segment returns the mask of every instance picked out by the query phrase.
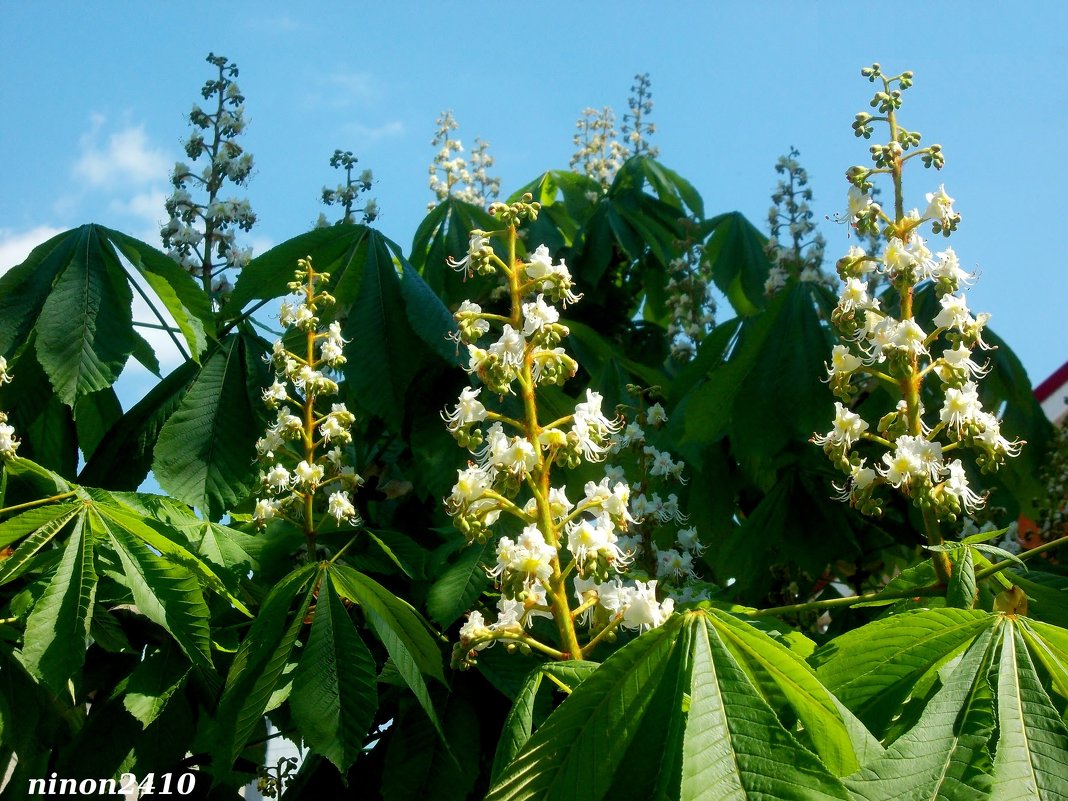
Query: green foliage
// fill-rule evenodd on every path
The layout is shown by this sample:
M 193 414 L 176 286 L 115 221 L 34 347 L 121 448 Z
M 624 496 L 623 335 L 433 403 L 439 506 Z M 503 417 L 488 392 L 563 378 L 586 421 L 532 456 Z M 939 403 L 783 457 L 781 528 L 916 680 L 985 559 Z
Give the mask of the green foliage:
M 22 447 L 0 465 L 0 776 L 11 766 L 11 789 L 43 776 L 195 771 L 204 796 L 227 797 L 264 774 L 270 726 L 307 750 L 283 797 L 431 799 L 979 799 L 1068 797 L 1068 579 L 1060 562 L 1013 556 L 984 534 L 919 545 L 923 520 L 905 500 L 889 499 L 877 520 L 833 499 L 833 471 L 810 438 L 825 427 L 834 400 L 824 381 L 836 337 L 828 323 L 835 301 L 822 285 L 793 276 L 769 297 L 766 237 L 737 211 L 706 216 L 704 200 L 687 180 L 646 153 L 623 162 L 609 183 L 563 170 L 547 171 L 520 189 L 542 205 L 515 254 L 522 259 L 542 245 L 570 270 L 583 301 L 562 311 L 579 368 L 572 378 L 535 396 L 547 416 L 565 418 L 589 388 L 636 420 L 657 400 L 669 418 L 649 439 L 684 458 L 690 483 L 677 493 L 703 548 L 692 568 L 709 582 L 705 603 L 683 603 L 661 627 L 633 635 L 609 620 L 588 662 L 530 648 L 525 638 L 554 633 L 543 618 L 477 656 L 477 670 L 445 669 L 466 611 L 490 611 L 500 598 L 491 575 L 497 542 L 469 543 L 450 527 L 443 502 L 464 463 L 440 416 L 470 379 L 452 312 L 466 299 L 506 316 L 496 276 L 462 274 L 449 265 L 467 256 L 473 230 L 498 230 L 501 220 L 454 197 L 442 200 L 417 228 L 409 252 L 372 227 L 345 222 L 292 237 L 246 263 L 231 294 L 207 289 L 153 246 L 92 223 L 55 236 L 0 278 L 0 351 L 8 370 L 0 378 L 0 406 Z M 336 303 L 321 314 L 346 340 L 337 395 L 357 416 L 342 456 L 364 480 L 351 494 L 362 520 L 322 514 L 310 538 L 300 509 L 266 521 L 252 516 L 266 478 L 255 464 L 256 445 L 271 417 L 264 406 L 271 314 L 303 258 L 311 258 Z M 987 409 L 1005 405 L 1002 428 L 1030 443 L 1022 456 L 974 485 L 991 493 L 987 522 L 1005 526 L 1041 492 L 1037 475 L 1050 429 L 1009 346 L 988 331 L 994 350 L 982 400 Z M 671 264 L 702 249 L 697 274 L 724 294 L 729 305 L 686 363 L 672 359 Z M 158 376 L 161 361 L 138 331 L 143 322 L 166 328 L 182 360 L 128 409 L 118 378 L 132 356 Z M 853 407 L 874 421 L 894 410 L 894 393 L 875 380 L 860 387 Z M 926 325 L 940 309 L 935 291 L 922 284 L 915 294 L 915 318 Z M 573 502 L 603 473 L 577 470 L 566 491 Z M 153 320 L 133 320 L 134 293 L 148 302 Z M 634 565 L 656 579 L 656 553 L 645 553 Z M 167 495 L 137 492 L 150 475 Z M 509 416 L 527 399 L 515 396 L 499 407 Z M 931 556 L 945 556 L 949 574 L 936 571 Z

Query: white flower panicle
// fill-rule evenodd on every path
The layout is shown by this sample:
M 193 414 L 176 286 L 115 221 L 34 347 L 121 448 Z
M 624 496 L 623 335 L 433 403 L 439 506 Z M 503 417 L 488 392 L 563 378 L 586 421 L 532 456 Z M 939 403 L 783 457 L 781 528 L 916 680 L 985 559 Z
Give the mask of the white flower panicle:
M 768 212 L 769 237 L 765 250 L 772 264 L 765 286 L 765 292 L 769 295 L 777 294 L 792 279 L 826 284 L 833 288 L 837 283 L 834 277 L 821 269 L 824 257 L 825 239 L 817 230 L 811 205 L 813 194 L 807 172 L 798 161 L 799 151 L 792 147 L 787 154 L 779 158 L 774 168 L 781 177 L 771 197 L 773 204 Z
M 8 423 L 8 415 L 0 410 L 0 461 L 16 458 L 16 452 L 21 443 L 15 435 L 15 428 Z M 8 364 L 5 357 L 0 357 L 0 386 L 11 381 L 12 377 L 8 371 Z
M 603 396 L 588 388 L 570 414 L 550 422 L 538 418 L 538 387 L 562 383 L 576 374 L 578 365 L 559 345 L 569 333 L 555 304 L 577 302 L 569 269 L 542 244 L 523 259 L 516 255 L 519 222 L 536 219 L 539 207 L 528 194 L 519 203 L 491 205 L 490 212 L 504 227 L 500 232 L 473 232 L 467 259 L 452 265 L 469 273 L 499 273 L 506 283 L 511 301 L 510 314 L 489 313 L 467 300 L 455 312 L 459 329 L 454 338 L 468 349 L 468 372 L 482 385 L 463 388 L 455 405 L 441 412 L 445 427 L 471 455 L 467 467 L 460 469 L 446 505 L 457 529 L 470 540 L 489 541 L 495 525 L 507 518 L 518 525 L 520 533 L 499 537 L 496 547 L 496 564 L 486 570 L 501 590 L 496 619 L 489 623 L 483 611 L 472 612 L 461 631 L 456 661 L 469 665 L 477 652 L 500 638 L 512 647 L 536 647 L 548 653 L 578 657 L 618 626 L 654 625 L 671 611 L 655 599 L 655 583 L 619 603 L 584 647 L 578 640 L 568 599 L 570 582 L 610 583 L 621 579 L 634 557 L 626 536 L 634 522 L 628 483 L 606 477 L 600 482 L 587 482 L 583 499 L 573 503 L 563 486 L 553 485 L 553 469 L 606 460 L 623 430 L 622 421 L 605 410 Z M 527 631 L 537 617 L 552 617 L 563 640 L 560 652 L 545 645 Z M 511 395 L 521 401 L 522 417 L 506 415 L 492 399 Z M 661 406 L 649 414 L 656 425 L 667 419 Z M 491 243 L 500 239 L 508 258 L 502 259 Z M 585 608 L 598 606 L 595 598 Z
M 358 176 L 352 176 L 358 160 L 351 151 L 336 149 L 328 162 L 334 169 L 343 169 L 345 173 L 345 181 L 334 188 L 326 186 L 322 187 L 322 203 L 327 206 L 335 205 L 342 207 L 342 217 L 334 224 L 351 224 L 356 222 L 356 213 L 360 213 L 362 223 L 371 223 L 381 214 L 376 201 L 373 197 L 366 200 L 362 208 L 357 208 L 356 203 L 360 195 L 369 192 L 374 182 L 372 170 L 362 170 Z M 316 227 L 324 227 L 328 224 L 325 214 L 321 214 Z
M 901 128 L 896 117 L 902 91 L 912 84 L 912 73 L 887 78 L 877 64 L 862 73 L 872 81 L 881 80 L 884 87 L 871 102 L 885 117 L 858 114 L 853 126 L 858 136 L 871 137 L 874 122 L 885 122 L 892 132 L 891 143 L 871 147 L 874 168 L 852 167 L 846 173 L 850 185 L 846 218 L 858 234 L 882 237 L 886 244 L 877 256 L 853 246 L 836 266 L 843 283 L 832 320 L 842 339 L 833 349 L 826 379 L 839 399 L 831 431 L 812 438 L 847 476 L 836 495 L 869 514 L 882 511 L 877 489 L 884 485 L 899 489 L 937 520 L 952 521 L 985 505 L 985 496 L 971 489 L 968 466 L 960 458 L 946 459 L 949 451 L 971 452 L 982 471 L 995 470 L 1006 458 L 1017 455 L 1023 443 L 1003 437 L 999 418 L 983 408 L 980 381 L 990 368 L 972 359 L 974 350 L 990 348 L 981 337 L 990 315 L 972 313 L 963 292 L 975 279 L 963 270 L 953 248 L 934 253 L 919 231 L 926 226 L 945 237 L 955 231 L 961 219 L 943 185 L 926 196 L 926 210 L 905 212 L 900 180 L 904 163 L 917 155 L 927 167 L 941 168 L 944 158 L 940 145 L 920 148 L 921 134 Z M 866 420 L 847 406 L 858 393 L 876 382 L 898 397 L 896 408 L 876 422 Z M 892 218 L 873 198 L 873 177 L 889 174 L 894 180 L 896 214 Z M 916 306 L 920 293 L 931 293 L 938 299 L 937 312 L 927 317 L 918 316 Z M 926 410 L 921 401 L 922 389 L 936 383 L 941 408 Z M 890 289 L 881 300 L 870 294 L 873 276 L 885 280 Z M 927 532 L 938 541 L 937 532 Z
M 576 124 L 577 131 L 573 136 L 573 143 L 577 149 L 570 159 L 570 166 L 574 171 L 596 180 L 600 185 L 602 192 L 606 191 L 613 181 L 616 174 L 628 157 L 627 148 L 617 140 L 618 133 L 615 127 L 615 114 L 611 107 L 607 106 L 599 110 L 589 107 L 583 110 Z
M 431 144 L 438 149 L 429 168 L 429 187 L 437 199 L 428 204 L 428 210 L 435 208 L 437 203 L 451 197 L 474 205 L 483 206 L 499 196 L 500 179 L 489 175 L 488 170 L 494 166 L 494 159 L 488 152 L 488 143 L 476 137 L 476 147 L 468 160 L 461 155 L 464 151 L 462 142 L 451 134 L 459 128 L 450 109 L 441 113 L 436 121 L 437 129 Z
M 219 71 L 217 77 L 206 82 L 201 91 L 203 97 L 215 109 L 209 113 L 195 104 L 188 118 L 195 130 L 184 143 L 186 155 L 194 165 L 204 156 L 209 162 L 199 170 L 183 162 L 176 163 L 170 179 L 175 191 L 164 202 L 169 219 L 160 231 L 164 246 L 172 258 L 200 279 L 205 289 L 217 301 L 229 293 L 230 281 L 226 271 L 240 269 L 251 259 L 251 248 L 238 248 L 234 238 L 237 230 L 250 231 L 257 219 L 246 199 L 223 198 L 221 194 L 226 182 L 239 186 L 245 186 L 252 173 L 253 159 L 236 140 L 245 130 L 244 98 L 234 80 L 238 75 L 238 67 L 225 57 L 209 54 L 207 61 Z M 191 190 L 204 194 L 201 200 L 195 200 Z
M 281 304 L 279 316 L 281 326 L 303 332 L 307 345 L 303 355 L 288 351 L 280 338 L 266 358 L 276 372 L 275 382 L 263 392 L 264 404 L 275 412 L 275 420 L 255 446 L 260 460 L 267 466 L 260 479 L 263 496 L 256 501 L 252 518 L 261 526 L 274 519 L 285 519 L 304 529 L 311 549 L 322 518 L 316 519 L 317 510 L 325 501 L 327 519 L 332 518 L 337 526 L 357 526 L 361 521 L 353 501 L 353 494 L 363 482 L 348 463 L 348 450 L 356 417 L 343 403 L 331 402 L 327 412 L 324 401 L 338 393 L 338 383 L 327 375 L 347 362 L 343 351 L 347 344 L 338 322 L 321 325 L 320 312 L 334 302 L 324 287 L 331 276 L 314 271 L 310 259 L 301 259 L 289 288 L 298 296 Z
M 680 242 L 681 254 L 668 262 L 668 280 L 665 288 L 667 292 L 665 304 L 672 316 L 667 331 L 671 339 L 671 357 L 678 361 L 688 361 L 694 357 L 701 342 L 714 326 L 716 306 L 709 268 L 703 259 L 704 245 L 696 239 L 695 222 L 685 219 L 682 224 L 686 232 L 685 239 Z

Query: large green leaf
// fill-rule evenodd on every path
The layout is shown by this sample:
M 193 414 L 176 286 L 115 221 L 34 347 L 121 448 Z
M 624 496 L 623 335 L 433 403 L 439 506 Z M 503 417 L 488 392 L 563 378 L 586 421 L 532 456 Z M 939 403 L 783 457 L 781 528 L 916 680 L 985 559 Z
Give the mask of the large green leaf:
M 551 687 L 560 688 L 558 682 L 572 691 L 598 667 L 597 663 L 586 661 L 571 661 L 559 663 L 547 663 L 539 666 L 529 673 L 522 685 L 507 716 L 494 758 L 492 773 L 493 782 L 498 780 L 507 766 L 529 740 L 536 723 L 536 703 L 541 689 L 547 684 Z M 552 677 L 548 683 L 546 677 Z
M 172 259 L 154 247 L 120 232 L 109 229 L 102 229 L 121 254 L 126 257 L 148 284 L 164 308 L 176 324 L 188 347 L 190 359 L 197 360 L 207 346 L 208 337 L 213 336 L 210 300 L 192 276 Z M 149 322 L 165 324 L 165 318 Z M 147 301 L 154 306 L 155 300 L 146 296 Z
M 168 560 L 155 552 L 125 527 L 116 524 L 114 516 L 105 517 L 98 508 L 90 512 L 89 519 L 95 535 L 109 538 L 123 566 L 125 578 L 140 612 L 171 634 L 192 663 L 207 674 L 213 671 L 210 648 L 209 611 L 196 577 L 188 570 Z
M 981 611 L 944 608 L 908 611 L 870 623 L 841 635 L 816 651 L 811 659 L 821 682 L 864 722 L 873 734 L 881 736 L 906 699 L 916 691 L 921 682 L 963 649 L 982 631 L 990 626 L 990 614 Z
M 580 684 L 529 739 L 492 790 L 488 799 L 590 799 L 594 801 L 608 797 L 712 799 L 847 799 L 845 788 L 810 751 L 806 750 L 780 723 L 758 688 L 754 686 L 725 643 L 721 629 L 733 631 L 736 624 L 700 608 L 671 618 L 667 623 L 624 646 Z
M 355 346 L 349 349 L 351 355 L 344 367 L 345 376 L 363 406 L 399 428 L 405 406 L 405 391 L 418 370 L 421 344 L 408 323 L 400 282 L 392 256 L 382 240 L 376 237 L 367 242 L 361 287 L 344 329 L 345 338 L 352 340 Z
M 426 606 L 431 617 L 440 624 L 447 627 L 457 620 L 465 611 L 472 608 L 474 600 L 491 584 L 482 565 L 490 558 L 494 545 L 488 540 L 480 545 L 471 545 L 463 549 L 457 559 L 440 573 L 438 578 L 428 591 Z
M 176 648 L 166 643 L 161 647 L 148 653 L 132 672 L 126 685 L 123 701 L 125 709 L 147 728 L 162 714 L 171 698 L 181 689 L 190 670 L 189 663 Z
M 178 408 L 185 393 L 198 374 L 199 365 L 191 360 L 183 363 L 163 379 L 111 426 L 99 445 L 94 450 L 79 474 L 78 480 L 84 484 L 118 490 L 133 490 L 140 486 L 151 469 L 155 448 L 160 432 L 170 415 Z
M 765 238 L 740 212 L 731 212 L 716 216 L 705 223 L 703 227 L 710 235 L 704 246 L 703 260 L 710 270 L 716 285 L 724 292 L 737 312 L 743 315 L 751 314 L 764 305 L 764 285 L 770 269 L 770 264 L 764 250 Z
M 18 516 L 0 524 L 0 549 L 26 536 L 9 557 L 0 562 L 0 586 L 18 577 L 27 567 L 31 561 L 81 509 L 81 505 L 76 503 L 63 503 L 29 510 Z
M 1016 623 L 1008 616 L 1003 634 L 997 685 L 997 714 L 999 733 L 993 768 L 993 796 L 999 800 L 1032 799 L 1043 801 L 1068 798 L 1068 730 L 1042 685 Z
M 401 676 L 439 731 L 440 727 L 423 675 L 428 675 L 444 682 L 441 654 L 415 610 L 407 603 L 367 576 L 348 566 L 335 566 L 328 573 L 339 595 L 360 605 L 369 624 L 385 647 Z
M 363 749 L 366 736 L 377 706 L 376 671 L 373 658 L 357 632 L 331 582 L 327 581 L 322 584 L 316 605 L 310 634 L 293 675 L 293 685 L 289 701 L 295 723 L 307 744 L 335 764 L 344 776 Z
M 95 226 L 84 226 L 76 232 L 78 238 L 69 262 L 59 269 L 50 293 L 43 303 L 36 327 L 36 343 L 38 358 L 60 399 L 72 407 L 77 397 L 109 387 L 115 380 L 135 346 L 131 309 L 132 293 L 122 268 L 112 248 Z
M 207 359 L 176 409 L 160 430 L 153 467 L 157 480 L 169 494 L 199 509 L 212 519 L 218 519 L 226 511 L 247 497 L 256 481 L 254 442 L 262 435 L 263 407 L 261 393 L 265 382 L 260 374 L 260 352 L 255 340 L 242 334 L 233 334 L 225 341 L 220 349 Z
M 83 665 L 98 578 L 94 563 L 94 542 L 83 517 L 79 517 L 65 546 L 57 568 L 43 594 L 31 611 L 27 620 L 21 659 L 26 668 L 55 692 L 64 695 L 67 680 Z
M 221 726 L 221 737 L 217 744 L 219 755 L 227 766 L 242 752 L 248 739 L 261 721 L 272 695 L 280 682 L 284 668 L 289 661 L 304 623 L 319 577 L 317 565 L 311 564 L 296 569 L 276 584 L 260 608 L 256 618 L 243 640 L 227 675 L 225 687 L 216 716 Z M 314 575 L 316 580 L 308 584 Z
M 988 771 L 990 763 L 988 744 L 994 729 L 994 720 L 990 710 L 990 686 L 986 675 L 991 659 L 991 648 L 995 639 L 991 630 L 986 630 L 976 641 L 953 671 L 945 685 L 929 703 L 914 728 L 896 741 L 882 757 L 868 764 L 847 781 L 856 798 L 882 801 L 894 798 L 914 798 L 969 801 L 985 796 L 990 786 Z

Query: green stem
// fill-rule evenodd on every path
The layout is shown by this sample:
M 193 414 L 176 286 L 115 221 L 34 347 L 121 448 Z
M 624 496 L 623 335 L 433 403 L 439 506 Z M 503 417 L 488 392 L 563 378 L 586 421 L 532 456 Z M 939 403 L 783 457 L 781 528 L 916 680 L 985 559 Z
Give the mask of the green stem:
M 70 491 L 48 497 L 11 506 L 0 509 L 0 515 L 31 508 L 67 498 L 76 494 L 76 491 Z
M 875 591 L 859 595 L 820 600 L 763 609 L 744 610 L 737 613 L 750 618 L 759 618 L 810 611 L 850 607 L 860 603 L 887 600 L 898 600 L 906 598 L 936 596 L 944 594 L 944 585 L 932 585 L 930 586 L 890 591 Z
M 1055 549 L 1063 545 L 1068 544 L 1068 535 L 1067 535 L 1022 552 L 1016 556 L 1019 560 L 1025 560 L 1041 553 Z M 1011 560 L 1004 560 L 981 570 L 975 572 L 975 577 L 977 581 L 991 576 L 1014 565 Z

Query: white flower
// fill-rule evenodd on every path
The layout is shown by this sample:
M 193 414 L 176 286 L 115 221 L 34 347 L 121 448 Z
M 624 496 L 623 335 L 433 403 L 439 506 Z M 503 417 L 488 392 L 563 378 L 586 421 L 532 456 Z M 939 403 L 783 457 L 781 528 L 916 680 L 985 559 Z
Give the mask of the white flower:
M 461 642 L 465 646 L 473 640 L 484 637 L 492 633 L 490 628 L 486 626 L 483 616 L 479 611 L 473 611 L 469 613 L 467 620 L 460 630 L 459 634 Z M 475 650 L 482 650 L 492 644 L 492 639 L 475 645 Z
M 487 411 L 482 403 L 477 399 L 482 389 L 474 389 L 466 386 L 462 391 L 458 403 L 452 412 L 447 415 L 443 412 L 441 416 L 446 421 L 448 429 L 453 432 L 470 423 L 484 421 L 487 417 Z
M 692 578 L 697 576 L 694 572 L 692 563 L 693 559 L 691 552 L 672 549 L 657 551 L 657 574 L 658 578 L 672 577 L 678 580 L 688 577 Z
M 267 521 L 277 516 L 280 508 L 280 502 L 273 499 L 261 499 L 256 502 L 253 514 L 254 521 Z
M 287 488 L 291 484 L 292 479 L 287 469 L 282 464 L 276 464 L 267 474 L 265 479 L 267 484 L 277 493 Z
M 626 588 L 626 601 L 627 605 L 622 624 L 624 628 L 639 629 L 648 629 L 657 627 L 664 623 L 673 611 L 674 602 L 670 597 L 661 603 L 657 602 L 655 592 L 657 581 L 651 580 L 647 582 L 635 581 L 635 588 Z
M 0 456 L 10 459 L 15 458 L 17 450 L 21 443 L 14 435 L 14 428 L 10 425 L 6 423 L 0 423 Z
M 698 533 L 696 527 L 688 527 L 690 528 L 680 529 L 677 533 L 677 543 L 682 550 L 692 552 L 699 555 L 705 551 L 706 547 L 700 543 Z
M 351 525 L 356 525 L 358 518 L 355 507 L 349 499 L 346 493 L 339 491 L 333 493 L 329 496 L 328 507 L 328 514 L 336 518 L 339 525 L 343 519 L 348 521 Z
M 954 291 L 961 285 L 969 286 L 974 283 L 974 274 L 967 273 L 961 267 L 957 256 L 952 248 L 947 246 L 946 250 L 937 254 L 938 259 L 930 270 L 930 277 L 934 280 L 947 283 Z
M 522 311 L 525 322 L 522 334 L 528 337 L 559 321 L 559 312 L 552 306 L 545 303 L 543 294 L 539 293 L 534 301 L 522 304 Z
M 867 283 L 857 278 L 847 278 L 841 292 L 838 306 L 845 314 L 858 309 L 878 309 L 879 305 L 878 301 L 869 296 Z
M 319 427 L 319 432 L 324 442 L 328 443 L 335 440 L 346 442 L 351 441 L 351 435 L 345 426 L 341 424 L 336 415 L 330 414 Z
M 846 345 L 838 344 L 833 347 L 832 354 L 831 364 L 826 367 L 829 377 L 834 377 L 840 375 L 848 375 L 861 366 L 864 363 L 862 359 L 852 354 Z
M 324 476 L 324 468 L 316 464 L 310 464 L 307 460 L 302 460 L 297 466 L 294 471 L 294 485 L 300 485 L 313 490 L 322 480 Z
M 974 382 L 968 381 L 959 389 L 951 387 L 946 388 L 945 400 L 940 415 L 940 421 L 960 435 L 961 428 L 976 420 L 983 411 L 979 399 L 978 387 Z
M 263 391 L 263 399 L 268 408 L 272 408 L 280 403 L 284 403 L 287 399 L 287 393 L 286 386 L 276 380 L 269 388 Z
M 868 213 L 872 207 L 878 208 L 877 204 L 874 203 L 871 196 L 864 192 L 855 185 L 851 185 L 848 191 L 847 200 L 847 215 L 851 224 L 856 224 L 861 217 Z
M 847 450 L 854 442 L 858 440 L 870 426 L 860 415 L 849 410 L 840 402 L 835 402 L 836 414 L 831 430 L 827 435 L 814 437 L 812 441 L 821 446 L 829 443 L 833 445 L 842 445 Z
M 942 309 L 933 319 L 934 324 L 940 328 L 955 328 L 962 333 L 966 327 L 976 322 L 971 316 L 964 296 L 957 296 L 950 294 L 945 294 L 939 300 Z
M 957 459 L 945 466 L 948 476 L 943 484 L 943 492 L 959 500 L 966 512 L 971 513 L 982 507 L 985 503 L 985 499 L 970 489 L 966 473 L 961 461 Z
M 958 217 L 952 206 L 954 199 L 948 196 L 944 189 L 944 185 L 941 185 L 936 193 L 926 193 L 926 199 L 929 205 L 923 215 L 923 219 L 936 220 L 945 226 Z
M 500 339 L 488 348 L 488 353 L 497 356 L 503 364 L 516 368 L 522 365 L 524 350 L 526 343 L 520 332 L 515 329 L 509 324 L 504 324 Z
M 649 407 L 646 413 L 646 420 L 647 424 L 656 427 L 667 422 L 668 418 L 663 406 L 658 402 Z

